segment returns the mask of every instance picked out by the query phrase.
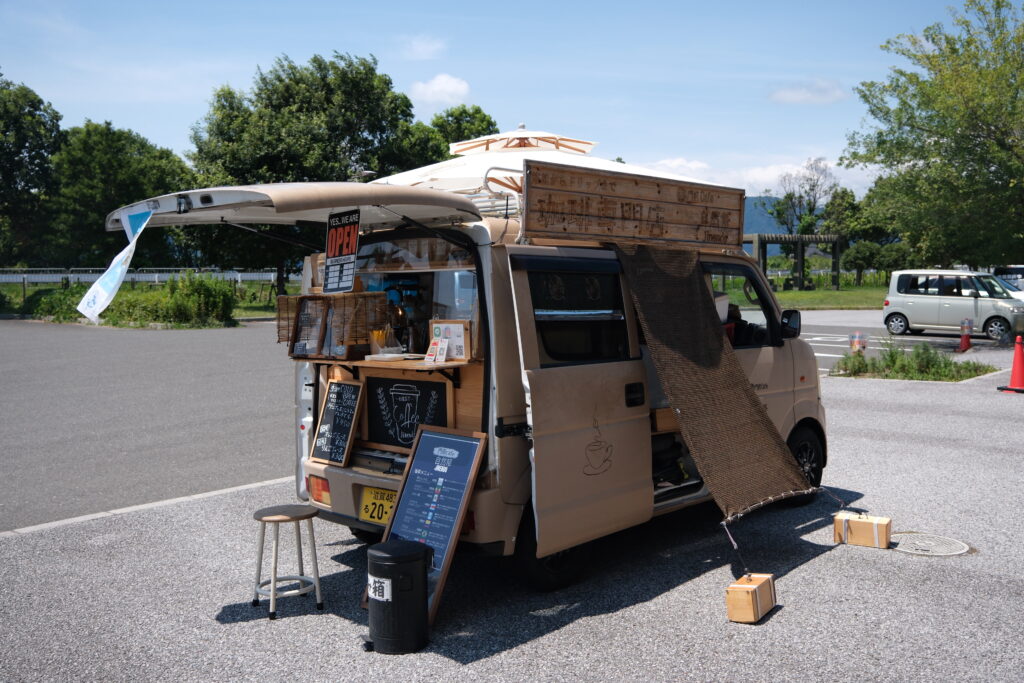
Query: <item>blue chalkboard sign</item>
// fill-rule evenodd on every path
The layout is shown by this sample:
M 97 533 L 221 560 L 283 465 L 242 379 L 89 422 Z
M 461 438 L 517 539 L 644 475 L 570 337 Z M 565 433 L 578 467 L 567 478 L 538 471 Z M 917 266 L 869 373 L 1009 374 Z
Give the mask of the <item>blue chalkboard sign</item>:
M 399 539 L 427 544 L 433 549 L 433 561 L 428 570 L 428 594 L 431 622 L 434 617 L 479 467 L 486 435 L 482 433 L 468 432 L 436 427 L 420 426 L 384 540 Z

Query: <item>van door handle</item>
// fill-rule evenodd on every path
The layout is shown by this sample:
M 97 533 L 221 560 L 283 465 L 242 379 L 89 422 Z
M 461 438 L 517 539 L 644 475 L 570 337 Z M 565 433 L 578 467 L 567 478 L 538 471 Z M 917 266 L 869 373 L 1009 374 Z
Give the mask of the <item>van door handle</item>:
M 634 407 L 643 405 L 645 401 L 645 391 L 643 381 L 625 384 L 625 405 L 628 407 Z

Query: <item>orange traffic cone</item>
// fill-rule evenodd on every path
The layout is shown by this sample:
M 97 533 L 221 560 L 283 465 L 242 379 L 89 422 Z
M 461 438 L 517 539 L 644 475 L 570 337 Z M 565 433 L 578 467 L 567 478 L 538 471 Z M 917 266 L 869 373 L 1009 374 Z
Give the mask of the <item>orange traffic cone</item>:
M 1021 336 L 1016 337 L 1010 384 L 1007 386 L 997 387 L 998 390 L 1008 393 L 1024 393 L 1024 343 Z

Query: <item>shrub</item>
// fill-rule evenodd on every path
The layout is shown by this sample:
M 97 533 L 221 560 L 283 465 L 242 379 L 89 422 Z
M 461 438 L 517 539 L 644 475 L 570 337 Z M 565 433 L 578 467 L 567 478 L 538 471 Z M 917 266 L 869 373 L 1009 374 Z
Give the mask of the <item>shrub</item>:
M 877 358 L 867 358 L 861 353 L 845 354 L 837 363 L 830 374 L 849 376 L 865 376 L 889 379 L 952 381 L 958 381 L 995 371 L 994 367 L 974 361 L 957 362 L 948 354 L 940 353 L 926 343 L 918 344 L 908 353 L 890 340 Z
M 33 308 L 26 304 L 26 309 L 38 316 L 52 316 L 55 322 L 69 322 L 77 320 L 82 317 L 76 307 L 88 289 L 85 284 L 75 284 L 65 289 L 53 289 L 41 295 Z
M 232 321 L 235 299 L 233 288 L 229 282 L 208 276 L 198 275 L 191 272 L 184 272 L 176 279 L 169 282 L 166 288 L 168 295 L 165 314 L 168 322 L 208 324 L 212 321 L 227 323 Z

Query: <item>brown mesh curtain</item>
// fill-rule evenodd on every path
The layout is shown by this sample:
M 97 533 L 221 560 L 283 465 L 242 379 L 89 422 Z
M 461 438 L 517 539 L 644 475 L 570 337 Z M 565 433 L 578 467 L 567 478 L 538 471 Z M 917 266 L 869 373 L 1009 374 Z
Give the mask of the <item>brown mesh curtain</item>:
M 695 252 L 623 245 L 615 247 L 624 269 L 653 362 L 680 429 L 703 480 L 728 522 L 772 500 L 813 491 L 754 391 L 722 331 L 722 327 Z

